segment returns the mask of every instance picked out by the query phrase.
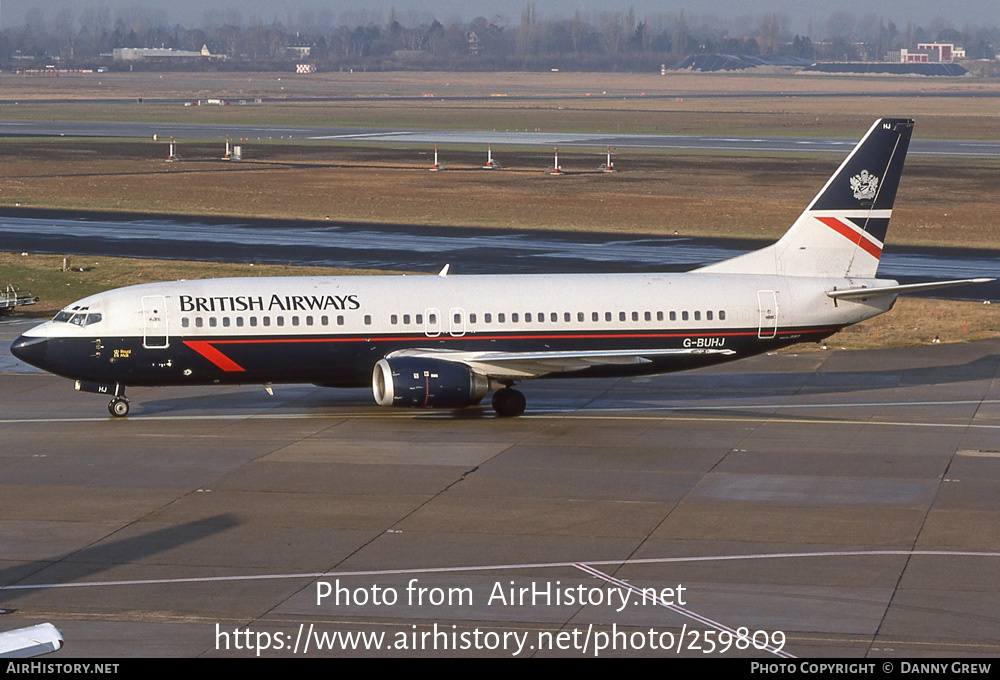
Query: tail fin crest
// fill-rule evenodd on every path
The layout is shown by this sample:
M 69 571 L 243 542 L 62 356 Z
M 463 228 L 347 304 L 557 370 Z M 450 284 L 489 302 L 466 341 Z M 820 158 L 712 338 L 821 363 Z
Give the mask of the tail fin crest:
M 777 274 L 781 275 L 873 278 L 876 273 L 913 127 L 912 119 L 878 119 L 784 236 L 771 246 L 700 269 L 707 272 Z

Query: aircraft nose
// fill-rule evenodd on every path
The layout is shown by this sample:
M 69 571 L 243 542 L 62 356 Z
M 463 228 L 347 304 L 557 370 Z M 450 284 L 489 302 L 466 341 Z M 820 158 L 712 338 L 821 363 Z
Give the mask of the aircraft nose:
M 20 335 L 12 344 L 10 348 L 11 353 L 18 359 L 24 362 L 40 368 L 44 368 L 47 357 L 47 350 L 48 338 L 44 337 Z

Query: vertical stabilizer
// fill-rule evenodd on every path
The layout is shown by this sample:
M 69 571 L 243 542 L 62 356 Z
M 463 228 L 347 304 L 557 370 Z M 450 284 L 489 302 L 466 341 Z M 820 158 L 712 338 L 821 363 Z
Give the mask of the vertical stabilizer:
M 877 121 L 782 238 L 772 246 L 702 268 L 697 271 L 719 273 L 744 273 L 831 277 L 873 278 L 876 273 L 913 127 L 913 120 L 884 118 Z

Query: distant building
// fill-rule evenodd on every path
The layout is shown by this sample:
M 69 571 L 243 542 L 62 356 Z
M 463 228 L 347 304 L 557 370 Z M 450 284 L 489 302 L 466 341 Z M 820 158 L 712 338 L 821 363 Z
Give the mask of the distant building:
M 902 49 L 898 52 L 890 52 L 890 61 L 897 61 L 901 63 L 928 63 L 932 61 L 931 57 L 936 55 L 927 51 Z M 935 59 L 933 61 L 937 62 L 939 60 Z M 894 60 L 892 57 L 896 57 Z
M 903 49 L 897 52 L 889 52 L 888 61 L 897 61 L 901 63 L 950 63 L 966 57 L 966 52 L 963 47 L 948 43 L 919 43 L 916 50 Z
M 112 52 L 114 61 L 172 60 L 197 59 L 203 58 L 201 52 L 192 51 L 176 50 L 169 48 L 115 48 Z
M 211 59 L 225 59 L 225 55 L 213 55 L 209 50 L 206 44 L 198 51 L 176 50 L 172 48 L 113 48 L 112 55 L 114 61 L 134 62 L 147 60 L 154 61 L 186 60 Z

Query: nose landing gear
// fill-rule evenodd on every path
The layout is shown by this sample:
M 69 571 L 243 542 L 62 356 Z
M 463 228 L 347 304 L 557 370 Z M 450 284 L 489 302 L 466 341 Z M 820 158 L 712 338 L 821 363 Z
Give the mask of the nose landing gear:
M 114 417 L 124 417 L 128 415 L 130 408 L 129 400 L 124 395 L 120 396 L 117 396 L 109 402 L 108 408 L 110 414 Z

